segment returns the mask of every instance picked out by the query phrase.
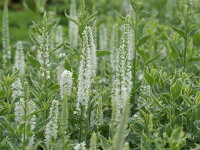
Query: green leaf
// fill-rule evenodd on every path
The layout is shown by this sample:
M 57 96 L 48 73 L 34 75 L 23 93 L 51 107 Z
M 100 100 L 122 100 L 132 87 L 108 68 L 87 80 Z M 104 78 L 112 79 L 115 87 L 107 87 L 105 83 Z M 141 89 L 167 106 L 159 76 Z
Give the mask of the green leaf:
M 86 24 L 93 19 L 99 14 L 99 11 L 96 11 L 96 12 L 89 16 L 85 21 Z
M 104 150 L 111 150 L 112 147 L 111 144 L 107 139 L 100 135 L 100 139 L 101 145 L 103 149 Z
M 152 19 L 152 17 L 148 17 L 150 18 L 147 18 L 141 22 L 138 28 L 138 38 L 142 37 L 143 35 L 143 31 L 146 24 L 146 23 Z
M 69 64 L 68 60 L 65 60 L 64 67 L 66 70 L 71 71 L 72 68 L 71 67 L 70 62 Z
M 52 119 L 50 118 L 49 118 L 45 120 L 36 124 L 36 126 L 33 130 L 34 133 L 37 133 L 43 130 L 44 130 L 44 129 L 49 121 Z
M 72 18 L 67 14 L 66 9 L 65 12 L 64 12 L 67 19 L 73 22 L 77 25 L 79 25 L 79 24 L 76 20 Z
M 141 46 L 149 39 L 151 35 L 148 35 L 144 37 L 139 40 L 136 47 L 137 47 L 137 49 Z
M 56 27 L 60 20 L 61 19 L 55 19 L 53 22 L 48 25 L 47 32 L 49 33 Z
M 22 136 L 22 135 L 24 132 L 24 124 L 21 124 L 18 129 L 18 135 L 21 136 Z
M 200 120 L 196 120 L 192 123 L 194 123 L 194 126 L 200 130 Z
M 195 104 L 198 105 L 200 104 L 200 94 L 198 93 L 197 92 L 195 99 Z
M 65 42 L 62 43 L 52 50 L 49 52 L 52 53 L 59 49 L 65 45 Z
M 26 9 L 30 9 L 31 11 L 36 12 L 37 10 L 37 6 L 35 1 L 31 0 L 23 0 L 23 4 Z
M 184 136 L 184 132 L 183 132 L 181 127 L 178 128 L 173 130 L 173 132 L 170 138 L 169 139 L 169 145 L 171 150 L 179 150 L 186 144 L 186 140 Z
M 10 148 L 8 149 L 15 150 L 19 150 L 20 148 L 20 144 L 17 140 L 16 138 L 10 138 L 6 139 L 6 140 Z
M 27 58 L 29 62 L 30 62 L 32 66 L 37 68 L 39 70 L 41 65 L 40 64 L 40 63 L 37 59 L 30 55 L 28 55 Z
M 97 52 L 96 50 L 96 56 L 99 57 L 107 55 L 110 55 L 112 53 L 109 51 L 98 50 Z
M 173 26 L 172 25 L 172 29 L 176 32 L 182 37 L 185 38 L 185 34 L 183 30 L 182 32 L 182 30 L 177 28 Z
M 161 55 L 162 54 L 159 54 L 155 56 L 144 63 L 145 66 L 149 64 L 158 59 Z
M 193 36 L 199 29 L 200 28 L 194 28 L 189 32 L 189 36 Z
M 183 84 L 181 80 L 182 79 L 179 79 L 171 86 L 170 91 L 173 98 L 175 100 L 180 96 L 182 92 Z
M 32 133 L 31 128 L 30 122 L 26 127 L 26 133 L 28 137 L 31 136 L 31 131 Z
M 30 26 L 29 35 L 34 45 L 39 49 L 40 45 L 38 41 L 33 33 L 33 29 L 36 27 L 33 25 L 31 27 Z
M 200 57 L 192 57 L 194 58 L 190 58 L 189 61 L 190 62 L 195 62 L 200 61 Z
M 131 5 L 135 12 L 138 11 L 138 7 L 137 4 L 133 1 L 135 0 L 130 0 Z
M 169 44 L 171 51 L 171 56 L 175 59 L 177 59 L 179 55 L 179 54 L 174 44 L 171 40 L 169 40 Z
M 15 131 L 11 126 L 7 119 L 5 117 L 1 116 L 0 117 L 0 124 L 1 124 L 13 135 L 15 135 Z
M 82 34 L 86 26 L 85 24 L 82 24 L 78 26 L 78 31 L 79 35 L 81 38 L 82 40 Z
M 145 69 L 143 73 L 144 77 L 144 78 L 150 86 L 153 86 L 154 82 L 154 77 L 147 72 L 146 69 Z

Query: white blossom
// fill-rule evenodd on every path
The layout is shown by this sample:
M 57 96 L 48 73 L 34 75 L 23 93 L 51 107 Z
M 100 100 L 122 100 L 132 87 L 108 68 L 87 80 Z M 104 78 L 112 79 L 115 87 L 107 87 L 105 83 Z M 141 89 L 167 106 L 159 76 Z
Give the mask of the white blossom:
M 11 59 L 11 55 L 10 42 L 9 33 L 9 29 L 8 14 L 8 1 L 6 0 L 4 4 L 3 16 L 2 27 L 2 37 L 3 53 L 3 59 L 6 63 L 7 61 L 7 59 Z
M 15 58 L 15 66 L 19 69 L 20 73 L 21 74 L 25 74 L 25 63 L 24 59 L 23 46 L 21 41 L 18 41 L 17 44 Z
M 130 98 L 130 95 L 132 87 L 132 76 L 131 67 L 130 44 L 130 40 L 129 36 L 130 32 L 129 20 L 129 16 L 127 16 L 125 26 L 124 33 L 122 41 L 122 47 L 121 45 L 117 54 L 117 61 L 116 74 L 116 78 L 114 82 L 113 91 L 115 93 L 113 97 L 112 96 L 112 100 L 113 102 L 115 98 L 117 102 L 117 120 L 119 120 L 123 108 L 127 99 Z
M 85 29 L 87 33 L 88 39 L 88 43 L 90 50 L 91 65 L 92 69 L 91 70 L 92 77 L 95 77 L 96 75 L 96 69 L 97 65 L 96 58 L 96 48 L 94 42 L 92 31 L 91 27 L 86 27 Z
M 60 93 L 62 100 L 64 96 L 64 92 L 67 92 L 67 96 L 70 96 L 71 95 L 72 83 L 73 83 L 72 80 L 72 72 L 68 71 L 69 70 L 64 70 L 61 76 L 60 85 Z
M 85 112 L 87 111 L 89 98 L 90 91 L 91 79 L 91 57 L 90 48 L 88 42 L 88 38 L 86 30 L 84 30 L 83 35 L 83 44 L 82 51 L 81 60 L 79 68 L 78 85 L 77 102 L 77 110 L 81 111 L 81 106 L 84 106 Z
M 99 36 L 100 40 L 99 38 L 100 42 L 100 50 L 106 50 L 107 48 L 107 29 L 105 25 L 106 24 L 101 24 L 99 28 L 99 32 L 100 36 L 99 34 L 100 38 Z
M 73 47 L 77 47 L 78 45 L 78 27 L 74 22 L 70 21 L 69 22 L 69 38 L 70 42 Z M 79 19 L 78 18 L 77 15 L 76 6 L 76 2 L 75 0 L 71 0 L 70 7 L 70 17 L 71 17 L 75 20 Z
M 74 150 L 86 150 L 86 146 L 85 142 L 79 143 L 81 144 L 78 143 L 74 148 Z
M 22 84 L 20 78 L 17 78 L 17 80 L 13 82 L 11 86 L 12 88 L 12 97 L 14 101 L 16 98 L 19 98 L 23 96 L 23 91 Z
M 58 116 L 59 112 L 58 107 L 59 104 L 57 100 L 53 100 L 52 103 L 51 107 L 50 108 L 49 118 L 51 118 L 51 119 L 47 125 L 46 124 L 45 133 L 45 141 L 47 145 L 48 146 L 52 140 L 57 138 L 58 126 Z

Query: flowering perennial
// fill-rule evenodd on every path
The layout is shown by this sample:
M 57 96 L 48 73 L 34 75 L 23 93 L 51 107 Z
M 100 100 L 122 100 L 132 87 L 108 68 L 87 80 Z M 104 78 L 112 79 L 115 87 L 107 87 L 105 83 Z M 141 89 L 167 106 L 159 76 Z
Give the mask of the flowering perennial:
M 57 100 L 53 100 L 52 103 L 51 108 L 50 106 L 50 111 L 49 118 L 51 118 L 51 119 L 47 125 L 46 126 L 45 133 L 45 137 L 46 145 L 49 146 L 52 140 L 57 138 L 58 128 L 58 116 L 59 112 L 58 107 L 59 104 Z
M 67 96 L 70 96 L 71 95 L 72 81 L 72 72 L 68 71 L 69 70 L 64 70 L 61 76 L 60 87 L 60 93 L 62 100 L 64 96 L 64 92 L 67 92 Z
M 16 52 L 15 57 L 15 66 L 19 69 L 20 73 L 21 74 L 25 74 L 25 63 L 24 59 L 23 46 L 21 41 L 18 41 L 17 44 Z

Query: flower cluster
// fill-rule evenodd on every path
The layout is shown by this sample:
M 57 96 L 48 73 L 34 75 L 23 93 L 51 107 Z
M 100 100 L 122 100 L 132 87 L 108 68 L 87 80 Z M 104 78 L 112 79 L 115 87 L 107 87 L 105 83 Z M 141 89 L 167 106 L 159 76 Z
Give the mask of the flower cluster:
M 85 142 L 79 143 L 81 144 L 78 143 L 74 148 L 74 150 L 86 150 L 86 146 Z
M 49 34 L 50 34 L 48 30 L 48 24 L 46 14 L 45 12 L 44 14 L 42 26 L 41 35 L 39 37 L 39 42 L 40 46 L 39 49 L 40 53 L 39 51 L 39 57 L 40 55 L 41 59 L 39 59 L 41 65 L 40 69 L 41 73 L 41 76 L 48 79 L 50 78 L 50 72 L 48 71 L 48 67 L 50 67 L 49 56 Z
M 79 81 L 78 85 L 78 89 L 77 108 L 80 112 L 82 106 L 84 106 L 85 113 L 87 111 L 89 98 L 90 92 L 90 88 L 91 82 L 93 79 L 94 75 L 96 75 L 96 50 L 94 44 L 93 36 L 92 35 L 92 31 L 90 27 L 86 27 L 83 33 L 83 44 L 82 51 L 81 60 L 79 68 L 79 72 L 78 81 Z
M 131 60 L 130 51 L 131 53 L 130 44 L 130 35 L 129 37 L 130 31 L 129 20 L 129 16 L 127 16 L 125 25 L 123 38 L 122 41 L 122 45 L 121 45 L 117 54 L 117 61 L 116 72 L 116 76 L 114 84 L 114 90 L 113 88 L 114 95 L 112 99 L 113 102 L 115 98 L 116 99 L 117 105 L 117 121 L 120 118 L 122 110 L 124 106 L 125 102 L 130 96 L 132 85 L 132 79 L 131 64 Z
M 69 24 L 69 35 L 70 43 L 71 43 L 73 47 L 77 47 L 78 45 L 78 27 L 74 22 L 70 21 Z M 70 17 L 74 19 L 75 20 L 77 20 L 78 16 L 77 18 L 76 5 L 76 4 L 75 0 L 71 0 L 70 9 Z
M 8 0 L 5 0 L 4 7 L 3 15 L 2 28 L 2 36 L 3 52 L 3 59 L 6 63 L 7 59 L 11 59 L 11 53 L 10 46 L 9 31 L 8 15 Z
M 20 74 L 25 74 L 25 63 L 24 59 L 23 46 L 21 41 L 18 41 L 17 44 L 15 58 L 15 65 L 19 70 Z
M 100 35 L 99 39 L 100 37 L 99 41 L 100 39 L 100 50 L 106 50 L 107 48 L 107 29 L 105 25 L 106 24 L 101 24 L 99 28 L 99 33 L 100 31 L 99 35 L 100 33 L 99 37 Z
M 71 94 L 72 82 L 73 84 L 72 79 L 72 72 L 65 70 L 64 70 L 61 76 L 60 85 L 60 93 L 62 100 L 64 97 L 64 92 L 67 92 L 67 96 L 70 96 Z
M 49 146 L 52 141 L 52 139 L 56 139 L 57 138 L 58 126 L 58 116 L 59 112 L 58 107 L 59 104 L 57 100 L 53 100 L 52 103 L 51 108 L 50 106 L 50 111 L 49 118 L 51 118 L 49 122 L 46 126 L 45 131 L 45 141 L 47 146 Z

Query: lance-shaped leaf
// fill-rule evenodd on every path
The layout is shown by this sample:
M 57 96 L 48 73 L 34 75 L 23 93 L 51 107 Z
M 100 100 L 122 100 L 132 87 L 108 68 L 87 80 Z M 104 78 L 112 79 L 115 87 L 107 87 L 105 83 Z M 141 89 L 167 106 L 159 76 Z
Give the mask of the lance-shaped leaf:
M 64 12 L 67 19 L 73 22 L 77 25 L 79 25 L 78 21 L 77 21 L 69 16 L 66 11 L 65 9 L 65 12 Z
M 151 35 L 146 35 L 148 36 L 145 36 L 139 40 L 136 47 L 137 47 L 137 49 L 141 46 L 149 39 Z
M 180 96 L 182 92 L 183 84 L 181 80 L 182 79 L 179 79 L 171 86 L 170 91 L 173 98 L 175 100 Z

